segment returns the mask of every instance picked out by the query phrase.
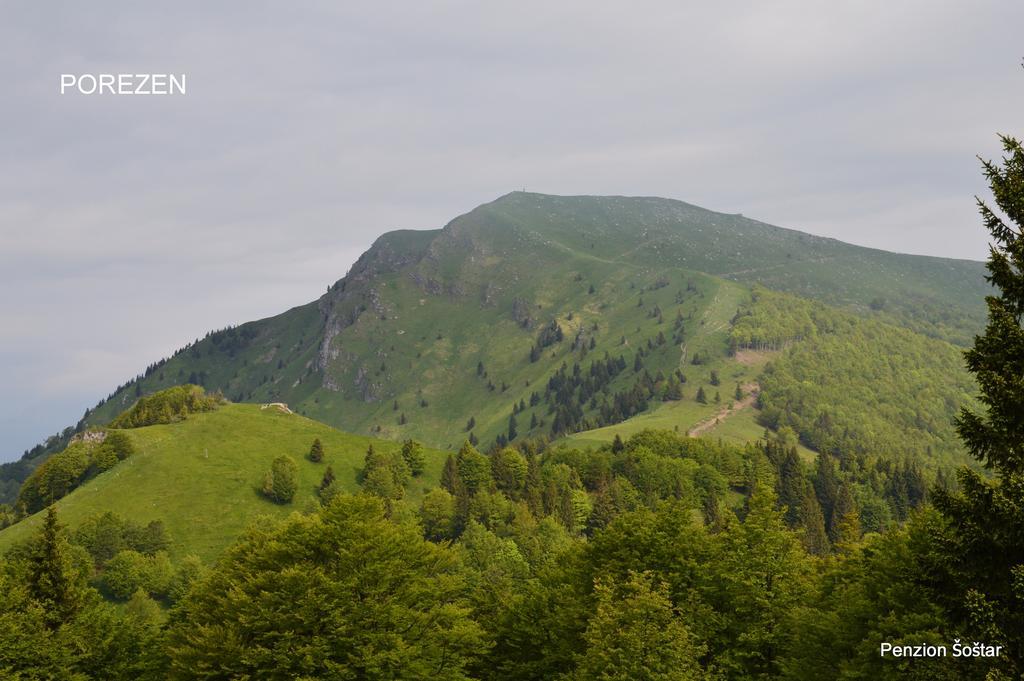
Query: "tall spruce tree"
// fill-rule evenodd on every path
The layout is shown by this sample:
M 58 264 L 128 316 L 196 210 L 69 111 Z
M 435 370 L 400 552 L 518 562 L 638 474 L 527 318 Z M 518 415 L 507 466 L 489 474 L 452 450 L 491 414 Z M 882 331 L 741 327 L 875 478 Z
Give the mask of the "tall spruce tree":
M 79 611 L 83 604 L 85 586 L 84 577 L 74 565 L 64 528 L 59 524 L 55 508 L 51 505 L 47 509 L 45 518 L 39 534 L 30 545 L 27 572 L 28 591 L 31 597 L 42 606 L 46 623 L 53 629 L 68 621 Z
M 987 479 L 966 467 L 957 472 L 961 490 L 955 494 L 936 487 L 933 502 L 949 522 L 936 532 L 941 575 L 934 591 L 948 600 L 947 604 L 963 633 L 975 640 L 1004 647 L 990 678 L 1020 678 L 1024 671 L 1024 327 L 1024 150 L 1018 140 L 1003 136 L 1005 155 L 1000 165 L 983 160 L 983 168 L 997 208 L 993 209 L 981 199 L 977 201 L 984 223 L 992 238 L 986 276 L 997 292 L 987 297 L 988 323 L 984 332 L 965 353 L 966 364 L 980 386 L 981 411 L 963 409 L 957 421 L 957 431 L 972 456 L 995 473 L 995 479 Z

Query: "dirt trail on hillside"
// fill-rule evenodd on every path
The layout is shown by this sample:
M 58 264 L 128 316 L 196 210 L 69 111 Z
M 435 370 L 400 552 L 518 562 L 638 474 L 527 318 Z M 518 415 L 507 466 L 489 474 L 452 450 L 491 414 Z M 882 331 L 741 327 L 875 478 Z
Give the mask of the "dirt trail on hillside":
M 752 407 L 756 403 L 760 389 L 759 383 L 752 382 L 740 386 L 746 396 L 741 400 L 732 402 L 731 407 L 724 407 L 715 415 L 699 422 L 687 431 L 687 435 L 691 437 L 697 437 L 712 429 L 726 419 L 742 410 Z

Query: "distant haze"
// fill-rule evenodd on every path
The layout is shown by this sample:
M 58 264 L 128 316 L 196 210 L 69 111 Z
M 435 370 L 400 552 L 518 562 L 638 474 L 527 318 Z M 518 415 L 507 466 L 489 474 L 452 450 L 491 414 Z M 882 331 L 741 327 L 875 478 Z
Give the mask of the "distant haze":
M 971 198 L 985 191 L 975 155 L 999 156 L 996 132 L 1019 134 L 1024 95 L 1019 35 L 1024 3 L 982 1 L 970 3 L 884 2 L 706 4 L 667 2 L 598 7 L 592 3 L 373 3 L 240 4 L 230 9 L 192 1 L 170 5 L 9 3 L 0 11 L 0 136 L 0 377 L 0 460 L 13 459 L 46 436 L 78 420 L 84 409 L 150 363 L 215 327 L 270 315 L 318 297 L 380 233 L 396 228 L 431 228 L 515 188 L 560 194 L 656 195 L 881 249 L 983 260 L 987 244 Z M 171 97 L 59 94 L 60 74 L 186 73 L 188 93 Z

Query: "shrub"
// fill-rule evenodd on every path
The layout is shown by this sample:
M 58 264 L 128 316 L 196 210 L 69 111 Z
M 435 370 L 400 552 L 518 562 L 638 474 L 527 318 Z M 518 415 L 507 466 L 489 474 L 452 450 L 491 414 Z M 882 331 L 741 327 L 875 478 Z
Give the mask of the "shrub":
M 274 460 L 269 471 L 265 475 L 262 491 L 264 495 L 273 501 L 283 504 L 291 502 L 297 490 L 297 465 L 294 460 L 287 456 L 280 456 Z
M 110 428 L 133 428 L 157 424 L 166 424 L 182 420 L 190 414 L 211 411 L 224 402 L 224 398 L 219 394 L 207 394 L 203 388 L 195 385 L 182 385 L 166 389 L 139 399 L 131 408 L 110 422 Z

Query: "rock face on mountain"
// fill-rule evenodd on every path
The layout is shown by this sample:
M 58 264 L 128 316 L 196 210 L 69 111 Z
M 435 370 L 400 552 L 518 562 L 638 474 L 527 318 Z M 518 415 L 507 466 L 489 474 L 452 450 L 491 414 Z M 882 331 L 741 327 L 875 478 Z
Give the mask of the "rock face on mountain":
M 519 433 L 546 434 L 555 415 L 534 404 L 561 366 L 622 355 L 651 344 L 648 370 L 671 372 L 681 363 L 680 349 L 729 282 L 756 283 L 897 323 L 930 336 L 965 345 L 983 325 L 985 285 L 982 263 L 887 253 L 810 235 L 664 198 L 566 197 L 514 192 L 466 213 L 436 231 L 394 231 L 381 236 L 320 299 L 275 316 L 209 335 L 152 367 L 88 413 L 77 428 L 104 424 L 138 395 L 183 382 L 200 383 L 236 401 L 287 402 L 294 410 L 347 430 L 389 437 L 417 437 L 437 446 L 459 445 L 470 417 L 481 440 L 508 433 L 510 415 L 517 415 Z M 554 320 L 566 340 L 542 349 L 537 341 L 538 329 Z M 672 307 L 692 317 L 667 330 L 662 311 Z M 581 418 L 588 420 L 598 407 L 584 405 Z M 35 461 L 7 469 L 22 475 Z M 665 334 L 675 334 L 680 343 L 664 343 Z M 51 448 L 38 448 L 34 454 L 44 457 Z

